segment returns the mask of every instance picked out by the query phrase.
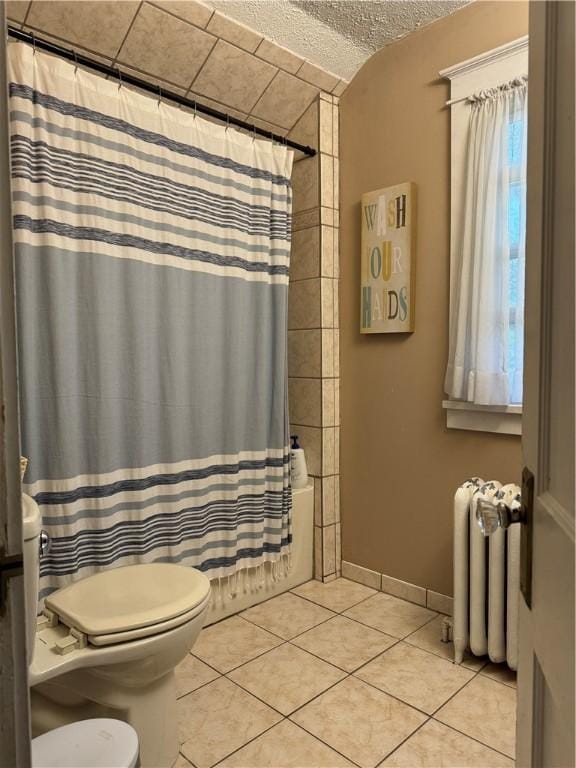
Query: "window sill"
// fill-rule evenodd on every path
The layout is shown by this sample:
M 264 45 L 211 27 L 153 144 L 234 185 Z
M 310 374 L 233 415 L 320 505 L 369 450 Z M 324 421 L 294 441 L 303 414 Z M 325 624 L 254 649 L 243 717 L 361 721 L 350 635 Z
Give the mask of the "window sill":
M 462 401 L 444 400 L 441 405 L 447 412 L 447 428 L 456 429 L 518 435 L 522 434 L 522 405 L 504 406 L 484 406 Z

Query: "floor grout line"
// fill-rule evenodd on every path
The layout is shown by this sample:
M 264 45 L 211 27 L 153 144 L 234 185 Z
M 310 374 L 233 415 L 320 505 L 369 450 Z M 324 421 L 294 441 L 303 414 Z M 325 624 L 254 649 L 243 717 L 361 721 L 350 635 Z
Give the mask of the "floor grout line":
M 424 715 L 428 719 L 432 717 L 428 712 L 426 712 L 413 704 L 407 702 L 396 695 L 389 692 L 383 690 L 374 684 L 369 682 L 369 681 L 358 678 L 353 673 L 351 676 L 355 677 L 356 680 L 367 685 L 378 692 L 395 700 L 399 703 L 414 710 L 420 714 Z
M 311 698 L 288 714 L 283 713 L 272 704 L 266 701 L 256 694 L 248 689 L 238 682 L 225 676 L 228 680 L 236 685 L 247 693 L 260 701 L 272 709 L 286 719 L 289 719 L 294 714 L 326 692 L 337 685 L 351 675 L 344 673 L 344 677 L 340 678 L 328 687 L 316 694 Z
M 431 713 L 427 712 L 389 692 L 357 676 L 357 673 L 398 645 L 403 642 L 431 656 L 450 662 L 446 657 L 410 643 L 409 638 L 434 621 L 442 614 L 437 613 L 403 638 L 398 638 L 366 623 L 346 615 L 346 611 L 368 600 L 380 592 L 376 591 L 340 611 L 329 608 L 323 604 L 291 590 L 281 594 L 292 594 L 312 604 L 330 611 L 332 615 L 297 634 L 290 638 L 286 638 L 260 625 L 243 615 L 248 609 L 232 615 L 241 618 L 281 641 L 275 646 L 223 673 L 190 651 L 191 655 L 214 671 L 218 677 L 181 696 L 179 701 L 224 677 L 227 680 L 280 716 L 278 721 L 215 763 L 211 768 L 215 768 L 232 755 L 238 752 L 286 720 L 290 722 L 333 751 L 360 768 L 359 763 L 341 752 L 328 742 L 291 718 L 325 694 L 351 677 L 384 695 L 423 715 L 426 719 L 378 762 L 374 768 L 378 768 L 405 743 L 430 721 L 436 722 L 508 759 L 515 760 L 507 754 L 475 737 L 439 720 L 435 715 L 479 676 L 506 687 L 515 690 L 514 686 L 500 681 L 482 673 L 486 665 L 474 670 L 462 664 L 458 665 L 473 675 Z M 227 676 L 230 674 L 284 645 L 289 645 L 332 667 L 344 675 L 335 682 L 310 698 L 287 715 L 236 681 Z M 337 615 L 378 632 L 384 637 L 392 637 L 395 642 L 353 670 L 348 671 L 307 649 L 299 646 L 293 641 L 333 620 Z M 257 605 L 262 605 L 275 599 L 280 595 L 276 595 Z M 214 626 L 233 617 L 229 616 L 210 626 Z M 182 752 L 185 760 L 190 761 Z
M 329 621 L 334 618 L 334 616 L 330 616 L 300 633 L 297 634 L 289 638 L 286 638 L 278 634 L 273 632 L 269 629 L 266 630 L 275 636 L 281 639 L 285 642 L 289 642 L 304 633 L 313 629 L 317 626 L 321 626 Z M 257 624 L 251 619 L 244 619 L 258 628 L 264 629 L 261 625 Z
M 473 676 L 468 680 L 466 684 L 461 687 L 457 692 L 452 695 L 439 707 L 432 713 L 431 717 L 435 717 L 437 713 L 453 699 L 456 695 L 462 691 L 462 689 L 471 684 L 474 680 L 480 676 L 483 668 L 476 671 L 470 670 L 469 671 L 473 672 Z M 497 680 L 493 682 L 498 682 Z M 457 728 L 453 730 L 458 730 Z
M 515 761 L 515 756 L 512 757 L 508 754 L 502 751 L 497 748 L 482 741 L 478 738 L 456 728 L 455 727 L 435 718 L 433 715 L 430 719 L 437 723 L 444 726 L 457 733 L 468 738 L 485 747 L 505 757 L 510 760 Z
M 406 643 L 406 638 L 399 638 L 396 642 L 391 645 L 372 659 L 366 662 L 356 669 L 352 674 L 356 675 L 363 668 L 385 654 L 400 643 L 405 643 L 414 649 L 433 657 L 444 661 L 449 664 L 452 664 L 452 662 L 424 649 Z M 473 680 L 472 679 L 480 673 L 460 665 L 454 665 L 452 666 L 457 666 L 472 674 L 472 677 L 460 687 L 463 687 Z
M 388 753 L 377 764 L 375 768 L 380 768 L 386 760 L 390 757 L 404 744 L 408 741 L 432 719 L 430 716 L 412 732 L 407 736 L 395 747 Z
M 358 762 L 349 757 L 332 745 L 325 741 L 317 735 L 313 734 L 300 724 L 293 721 L 289 718 L 287 718 L 291 723 L 302 730 L 306 733 L 310 735 L 318 741 L 326 746 L 330 749 L 343 757 L 347 760 L 360 768 L 363 768 Z
M 300 728 L 309 735 L 318 741 L 326 746 L 330 749 L 343 757 L 348 761 L 359 768 L 362 768 L 361 764 L 347 755 L 342 752 L 332 745 L 322 739 L 322 738 L 308 730 L 305 726 L 299 723 L 292 721 L 291 716 L 288 718 L 291 723 Z
M 333 746 L 316 735 L 307 730 L 305 727 L 295 722 L 291 719 L 294 714 L 331 689 L 349 677 L 351 677 L 351 673 L 347 673 L 334 665 L 330 665 L 343 672 L 344 672 L 344 676 L 322 691 L 317 694 L 287 715 L 284 714 L 270 703 L 259 697 L 258 695 L 246 688 L 241 684 L 236 681 L 229 678 L 227 673 L 224 674 L 220 673 L 220 677 L 223 677 L 233 684 L 237 686 L 246 693 L 259 701 L 281 716 L 281 720 L 274 724 L 257 735 L 235 750 L 224 757 L 211 767 L 214 768 L 232 755 L 239 751 L 252 742 L 284 721 L 287 720 L 295 726 L 300 728 L 311 735 L 315 739 L 354 764 L 361 768 L 361 766 L 353 760 L 340 752 Z M 217 679 L 207 683 L 190 693 L 194 693 L 201 688 L 219 679 L 218 677 Z M 289 640 L 277 646 L 277 648 L 281 647 L 284 644 L 288 644 L 292 645 Z M 240 667 L 250 663 L 249 661 L 234 669 L 239 669 Z M 319 659 L 325 663 L 329 663 L 322 659 Z M 182 742 L 181 746 L 186 742 Z M 326 623 L 325 621 L 320 623 Z M 268 651 L 264 653 L 271 652 Z M 185 759 L 187 759 L 184 754 Z
M 490 663 L 485 661 L 483 665 L 478 669 L 474 669 L 464 663 L 464 661 L 458 664 L 452 659 L 450 659 L 441 654 L 410 641 L 411 638 L 425 627 L 432 623 L 440 616 L 447 616 L 438 612 L 437 616 L 431 619 L 423 625 L 409 634 L 403 640 L 412 646 L 450 662 L 455 665 L 476 673 L 481 671 Z M 472 660 L 475 658 L 480 660 L 484 657 L 474 657 L 473 655 Z M 448 645 L 452 644 L 452 640 L 445 644 Z
M 374 594 L 371 594 L 364 597 L 341 610 L 337 610 L 333 608 L 330 608 L 324 604 L 318 602 L 313 599 L 295 592 L 296 587 L 289 592 L 307 601 L 331 611 L 336 614 L 340 615 L 344 615 L 346 611 L 348 611 L 360 604 L 375 596 L 378 592 L 374 591 Z M 327 583 L 329 584 L 336 583 L 338 579 Z M 326 526 L 317 526 L 321 528 Z M 317 583 L 323 583 L 322 581 Z
M 240 663 L 224 671 L 218 670 L 217 668 L 205 661 L 200 657 L 192 653 L 194 657 L 208 666 L 222 676 L 226 675 L 256 660 L 287 643 L 288 641 L 279 637 L 278 635 L 273 635 L 274 638 L 282 641 L 275 645 Z
M 517 684 L 509 683 L 504 682 L 493 677 L 485 673 L 484 670 L 487 667 L 483 667 L 478 673 L 483 678 L 491 680 L 507 687 L 511 688 L 517 692 Z
M 292 721 L 289 716 L 284 716 L 282 720 L 267 729 L 257 736 L 247 742 L 242 746 L 230 753 L 215 764 L 210 768 L 216 768 L 233 755 L 240 751 L 259 738 L 281 724 L 286 721 L 313 737 L 313 738 L 358 767 L 359 768 L 363 768 L 359 764 L 351 759 L 317 736 L 311 733 L 301 725 Z
M 451 696 L 439 707 L 434 711 L 430 717 L 433 720 L 442 724 L 460 734 L 466 736 L 488 748 L 493 750 L 513 760 L 515 759 L 497 749 L 492 746 L 469 734 L 464 732 L 453 726 L 451 726 L 436 717 L 436 716 L 440 711 L 442 709 L 477 678 L 481 675 L 482 668 L 474 672 L 473 676 L 470 680 Z
M 218 764 L 256 739 L 282 722 L 283 720 L 288 719 L 287 716 L 282 713 L 268 703 L 261 699 L 238 683 L 226 677 L 226 675 L 220 676 L 232 684 L 236 686 L 246 693 L 259 701 L 280 716 L 280 720 L 279 720 L 268 727 L 245 743 L 222 758 L 216 763 L 213 766 Z M 178 743 L 180 748 L 188 741 L 194 737 L 194 734 L 183 742 Z
M 417 644 L 409 639 L 419 630 L 404 638 L 404 641 L 412 647 L 417 648 L 446 661 L 451 664 L 476 673 L 483 669 L 486 664 L 478 669 L 469 666 L 463 662 L 457 664 L 452 658 L 448 658 L 439 652 L 435 651 Z
M 328 622 L 338 616 L 348 619 L 362 626 L 367 627 L 390 637 L 394 636 L 379 629 L 366 624 L 346 615 L 346 612 L 375 596 L 376 595 L 369 595 L 341 611 L 337 611 L 306 597 L 298 594 L 291 590 L 281 594 L 292 594 L 318 607 L 331 611 L 334 614 L 289 638 L 286 638 L 273 631 L 269 628 L 258 624 L 253 620 L 244 615 L 244 611 L 233 615 L 242 618 L 257 627 L 281 639 L 285 642 L 290 642 L 300 636 Z M 281 595 L 276 595 L 263 602 L 258 604 L 258 606 L 262 605 L 273 600 Z M 232 616 L 223 619 L 210 626 L 214 626 Z M 437 617 L 431 617 L 424 625 L 434 620 Z M 243 610 L 246 611 L 252 610 L 249 608 Z
M 282 720 L 281 720 L 267 728 L 257 735 L 238 748 L 234 750 L 221 759 L 216 762 L 217 763 L 212 764 L 211 768 L 215 768 L 233 755 L 240 751 L 253 742 L 270 731 L 274 728 L 282 723 L 287 718 L 283 716 Z
M 461 690 L 471 683 L 479 674 L 479 671 L 473 673 L 473 676 L 462 686 L 453 694 L 441 705 L 433 711 L 430 716 L 433 717 L 445 706 L 461 692 Z
M 222 672 L 205 660 L 198 656 L 191 650 L 189 652 L 192 656 L 208 666 L 220 675 L 224 676 L 248 664 L 266 654 L 280 647 L 284 644 L 288 643 L 331 665 L 340 670 L 341 668 L 312 653 L 306 649 L 301 648 L 291 641 L 332 620 L 337 616 L 342 616 L 344 612 L 366 600 L 374 595 L 370 595 L 364 598 L 339 612 L 335 611 L 295 593 L 291 591 L 281 594 L 293 594 L 317 606 L 330 610 L 334 614 L 306 629 L 290 638 L 286 638 L 272 631 L 268 628 L 260 625 L 243 614 L 251 609 L 249 608 L 215 622 L 208 627 L 216 626 L 231 618 L 236 617 L 242 618 L 250 624 L 278 639 L 282 641 L 272 648 L 266 650 L 254 657 L 224 672 Z M 276 595 L 257 605 L 262 605 L 273 600 L 281 595 Z M 392 638 L 392 636 L 373 628 L 381 634 Z M 355 620 L 345 616 L 343 617 L 355 622 Z M 189 694 L 183 694 L 180 699 Z M 348 670 L 341 670 L 349 674 Z M 198 687 L 204 687 L 205 684 Z
M 316 653 L 307 648 L 303 648 L 292 641 L 303 635 L 299 635 L 291 641 L 287 642 L 300 650 L 304 651 L 319 660 L 332 666 L 348 675 L 354 675 L 365 666 L 378 658 L 400 642 L 400 639 L 392 638 L 396 641 L 382 651 L 378 651 L 375 655 L 352 670 L 349 670 L 339 666 L 334 661 L 329 661 Z M 302 634 L 308 634 L 306 632 Z
M 206 682 L 202 684 L 190 691 L 177 697 L 177 702 L 181 701 L 187 697 L 217 681 L 219 678 L 225 676 L 218 672 L 218 677 Z
M 366 627 L 373 629 L 378 629 L 365 621 L 348 616 L 344 615 L 346 618 L 350 618 L 360 624 Z M 430 623 L 435 620 L 436 616 L 428 619 L 416 630 L 414 632 Z M 398 639 L 404 639 L 412 634 L 413 632 L 403 638 Z M 377 630 L 382 632 L 384 630 Z M 389 632 L 386 634 L 390 634 Z M 425 609 L 428 610 L 430 609 Z
M 514 759 L 505 753 L 473 736 L 441 721 L 434 716 L 480 674 L 480 670 L 474 673 L 472 677 L 431 713 L 425 711 L 387 691 L 384 691 L 377 686 L 365 680 L 355 677 L 357 672 L 372 661 L 383 655 L 389 650 L 404 640 L 398 638 L 396 642 L 384 651 L 352 672 L 348 672 L 333 665 L 336 669 L 343 672 L 344 676 L 311 698 L 287 715 L 280 711 L 269 702 L 265 700 L 236 681 L 229 678 L 227 673 L 219 673 L 220 677 L 224 677 L 232 683 L 236 685 L 247 694 L 253 697 L 282 717 L 278 722 L 269 727 L 237 749 L 222 758 L 217 765 L 253 741 L 285 720 L 288 720 L 308 733 L 331 749 L 357 765 L 356 761 L 340 752 L 332 745 L 324 740 L 316 734 L 309 730 L 302 724 L 292 720 L 293 716 L 333 688 L 342 683 L 348 678 L 353 677 L 377 691 L 395 700 L 401 704 L 410 708 L 425 716 L 426 720 L 421 724 L 395 747 L 391 752 L 387 753 L 377 765 L 377 768 L 403 744 L 409 739 L 429 721 L 433 720 L 468 738 L 469 738 L 485 747 L 494 751 L 509 759 Z M 204 684 L 188 694 L 181 697 L 182 698 L 205 687 L 211 683 L 216 682 L 219 678 Z M 311 655 L 325 663 L 331 663 L 307 651 Z M 287 644 L 292 645 L 291 641 L 285 641 L 285 643 L 279 645 Z M 234 669 L 238 669 L 251 661 L 249 661 Z

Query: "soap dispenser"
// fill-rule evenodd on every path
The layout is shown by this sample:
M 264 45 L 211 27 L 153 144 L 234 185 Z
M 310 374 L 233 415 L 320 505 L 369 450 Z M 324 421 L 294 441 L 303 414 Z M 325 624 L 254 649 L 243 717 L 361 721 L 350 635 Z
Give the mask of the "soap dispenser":
M 298 443 L 298 435 L 292 435 L 291 438 L 292 442 L 291 451 L 291 484 L 293 489 L 305 488 L 308 483 L 308 474 L 304 450 L 300 446 Z

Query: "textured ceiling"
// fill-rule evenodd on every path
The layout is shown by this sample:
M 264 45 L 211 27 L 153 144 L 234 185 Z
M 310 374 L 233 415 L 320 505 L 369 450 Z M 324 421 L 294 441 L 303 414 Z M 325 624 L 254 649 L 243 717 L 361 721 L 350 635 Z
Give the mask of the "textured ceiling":
M 263 34 L 269 38 L 339 76 L 349 80 L 376 50 L 424 25 L 449 14 L 472 0 L 207 0 L 208 4 Z
M 450 13 L 465 4 L 470 0 L 446 0 L 442 1 L 420 0 L 361 0 L 356 2 L 349 0 L 290 0 L 291 4 L 303 10 L 308 14 L 318 19 L 360 47 L 373 52 L 396 39 L 413 31 L 418 27 Z

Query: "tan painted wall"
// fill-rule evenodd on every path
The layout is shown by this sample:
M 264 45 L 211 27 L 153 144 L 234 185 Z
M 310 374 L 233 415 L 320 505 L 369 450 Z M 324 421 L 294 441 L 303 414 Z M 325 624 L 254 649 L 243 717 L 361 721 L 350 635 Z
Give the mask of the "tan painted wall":
M 441 404 L 448 343 L 450 112 L 442 107 L 449 96 L 449 85 L 438 77 L 439 70 L 528 33 L 528 8 L 525 2 L 477 2 L 419 31 L 373 55 L 341 97 L 341 280 L 340 284 L 342 404 L 341 491 L 343 531 L 343 559 L 446 594 L 452 594 L 452 497 L 458 484 L 472 474 L 509 481 L 519 480 L 521 465 L 520 440 L 516 437 L 447 429 Z M 359 266 L 360 221 L 359 200 L 363 192 L 411 180 L 418 186 L 416 329 L 415 334 L 362 336 L 358 331 L 360 311 Z

